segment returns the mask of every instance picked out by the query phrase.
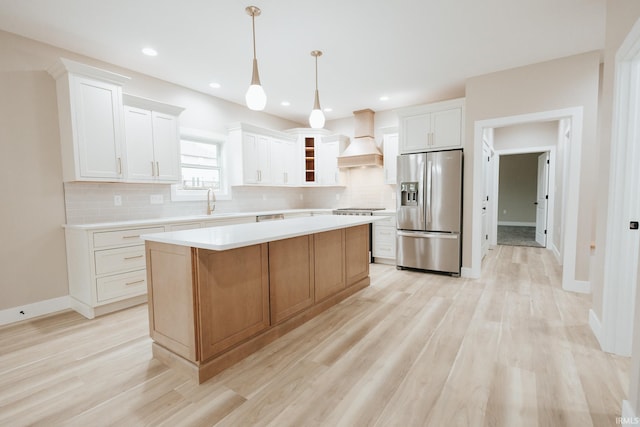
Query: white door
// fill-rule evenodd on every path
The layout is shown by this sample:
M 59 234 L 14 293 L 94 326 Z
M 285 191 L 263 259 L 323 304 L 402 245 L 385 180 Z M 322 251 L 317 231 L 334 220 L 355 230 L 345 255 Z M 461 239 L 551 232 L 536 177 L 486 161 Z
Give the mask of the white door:
M 537 186 L 536 213 L 536 242 L 546 248 L 547 219 L 548 191 L 549 153 L 546 152 L 538 156 Z
M 485 143 L 483 146 L 483 170 L 484 184 L 482 204 L 482 258 L 486 255 L 489 249 L 489 232 L 490 234 L 489 225 L 489 196 L 491 181 L 492 170 L 491 166 L 491 151 L 489 146 Z

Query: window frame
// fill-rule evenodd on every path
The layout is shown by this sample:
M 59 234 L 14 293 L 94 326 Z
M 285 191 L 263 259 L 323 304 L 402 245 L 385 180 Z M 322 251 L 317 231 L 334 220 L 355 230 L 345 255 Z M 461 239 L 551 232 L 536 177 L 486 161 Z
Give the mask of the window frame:
M 221 182 L 220 189 L 215 191 L 216 200 L 231 200 L 231 188 L 229 184 L 230 175 L 228 170 L 227 145 L 227 137 L 226 135 L 199 129 L 180 127 L 180 149 L 182 146 L 182 140 L 186 140 L 205 143 L 216 144 L 219 150 L 220 170 L 220 178 Z M 180 183 L 171 185 L 171 200 L 179 202 L 182 201 L 207 201 L 207 190 L 183 190 Z M 180 161 L 180 175 L 182 175 L 182 161 Z

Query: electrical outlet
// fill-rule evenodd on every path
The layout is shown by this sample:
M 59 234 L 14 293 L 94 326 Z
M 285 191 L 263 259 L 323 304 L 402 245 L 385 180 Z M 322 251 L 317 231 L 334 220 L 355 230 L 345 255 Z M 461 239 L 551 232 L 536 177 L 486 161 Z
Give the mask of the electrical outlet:
M 122 199 L 121 195 L 114 195 L 114 206 L 121 206 L 122 204 Z
M 302 200 L 304 199 L 304 195 L 303 194 L 299 194 L 299 199 Z
M 154 194 L 150 196 L 150 203 L 153 204 L 163 204 L 163 195 L 161 194 Z

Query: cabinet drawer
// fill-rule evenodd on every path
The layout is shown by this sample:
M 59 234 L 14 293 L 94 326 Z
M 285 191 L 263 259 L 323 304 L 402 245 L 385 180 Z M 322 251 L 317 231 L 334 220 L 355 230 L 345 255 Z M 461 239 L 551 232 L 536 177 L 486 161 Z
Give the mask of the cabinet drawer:
M 396 256 L 395 245 L 390 245 L 384 244 L 386 245 L 379 244 L 381 245 L 377 245 L 374 249 L 375 253 L 373 255 L 374 257 L 387 258 L 395 258 Z
M 145 294 L 147 290 L 146 275 L 146 270 L 140 270 L 132 272 L 106 277 L 96 279 L 97 287 L 97 301 L 102 302 L 116 298 L 129 297 Z
M 395 243 L 396 233 L 396 229 L 389 227 L 376 227 L 374 234 L 374 238 L 377 243 L 382 243 L 386 244 Z
M 117 246 L 129 244 L 140 244 L 144 242 L 138 237 L 143 234 L 156 233 L 165 231 L 163 226 L 159 226 L 155 227 L 137 228 L 123 230 L 99 232 L 94 233 L 93 240 L 94 248 L 101 248 L 111 246 Z
M 145 245 L 138 245 L 131 247 L 119 248 L 96 251 L 94 255 L 95 259 L 95 267 L 96 275 L 100 275 L 135 270 L 146 267 L 145 256 Z
M 169 231 L 176 231 L 185 230 L 196 229 L 201 227 L 201 223 L 184 223 L 180 224 L 174 224 L 167 226 L 169 227 Z
M 388 226 L 386 227 L 391 227 L 395 228 L 396 226 L 396 219 L 395 215 L 391 215 L 393 216 L 389 216 L 385 219 L 382 219 L 374 222 L 374 227 L 382 226 L 383 227 Z

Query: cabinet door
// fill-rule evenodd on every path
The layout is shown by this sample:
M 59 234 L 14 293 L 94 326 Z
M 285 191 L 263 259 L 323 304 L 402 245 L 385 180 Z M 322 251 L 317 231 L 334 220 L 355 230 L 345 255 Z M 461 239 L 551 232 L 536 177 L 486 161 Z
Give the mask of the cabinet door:
M 155 176 L 158 181 L 169 182 L 178 182 L 180 179 L 179 138 L 177 117 L 153 111 L 152 115 L 155 170 Z
M 264 244 L 222 251 L 213 251 L 197 249 L 197 286 L 199 302 L 197 309 L 198 313 L 200 360 L 204 361 L 240 342 L 269 327 L 270 323 L 269 306 L 269 286 L 268 245 Z
M 337 158 L 339 154 L 339 141 L 328 141 L 330 142 L 320 141 L 317 137 L 316 142 L 317 172 L 316 182 L 321 185 L 337 185 L 339 182 L 339 170 L 337 164 Z
M 286 170 L 287 166 L 286 164 L 288 160 L 286 157 L 287 153 L 286 149 L 285 140 L 273 139 L 271 141 L 271 181 L 273 184 L 280 185 L 286 184 Z
M 401 141 L 400 152 L 404 153 L 425 151 L 429 148 L 430 134 L 432 130 L 431 127 L 431 114 L 421 114 L 402 118 L 401 125 Z
M 72 88 L 73 120 L 77 132 L 75 143 L 77 144 L 80 178 L 120 179 L 122 175 L 122 158 L 121 151 L 123 136 L 121 112 L 122 104 L 122 98 L 121 87 L 113 84 L 98 81 L 78 76 L 72 76 Z
M 299 164 L 297 160 L 298 158 L 298 154 L 297 145 L 295 141 L 285 141 L 284 144 L 284 184 L 289 185 L 296 185 L 300 184 L 298 168 Z
M 453 109 L 445 110 L 432 113 L 432 132 L 433 132 L 430 149 L 454 148 L 462 146 L 461 134 L 462 114 L 461 108 L 455 108 Z
M 350 286 L 369 276 L 369 224 L 365 224 L 358 226 L 352 227 L 345 229 L 346 286 Z
M 152 128 L 152 118 L 151 111 L 129 106 L 124 106 L 125 126 L 125 137 L 127 157 L 127 179 L 139 181 L 153 181 L 155 168 L 154 163 L 153 133 Z
M 258 166 L 258 139 L 257 135 L 246 133 L 244 133 L 242 138 L 243 150 L 242 156 L 243 164 L 243 181 L 245 184 L 258 183 L 259 181 Z
M 397 172 L 398 139 L 398 134 L 385 134 L 383 140 L 383 155 L 385 180 L 385 184 L 396 184 Z
M 256 184 L 260 183 L 265 184 L 270 183 L 271 179 L 270 162 L 269 150 L 270 152 L 270 142 L 268 137 L 249 133 L 243 133 L 243 180 L 245 184 Z
M 314 239 L 315 301 L 318 302 L 345 289 L 345 266 L 343 230 L 335 230 L 331 231 L 314 234 Z
M 281 321 L 312 305 L 314 300 L 313 236 L 301 236 L 299 237 L 276 241 L 269 243 L 269 278 L 271 323 L 272 325 Z

